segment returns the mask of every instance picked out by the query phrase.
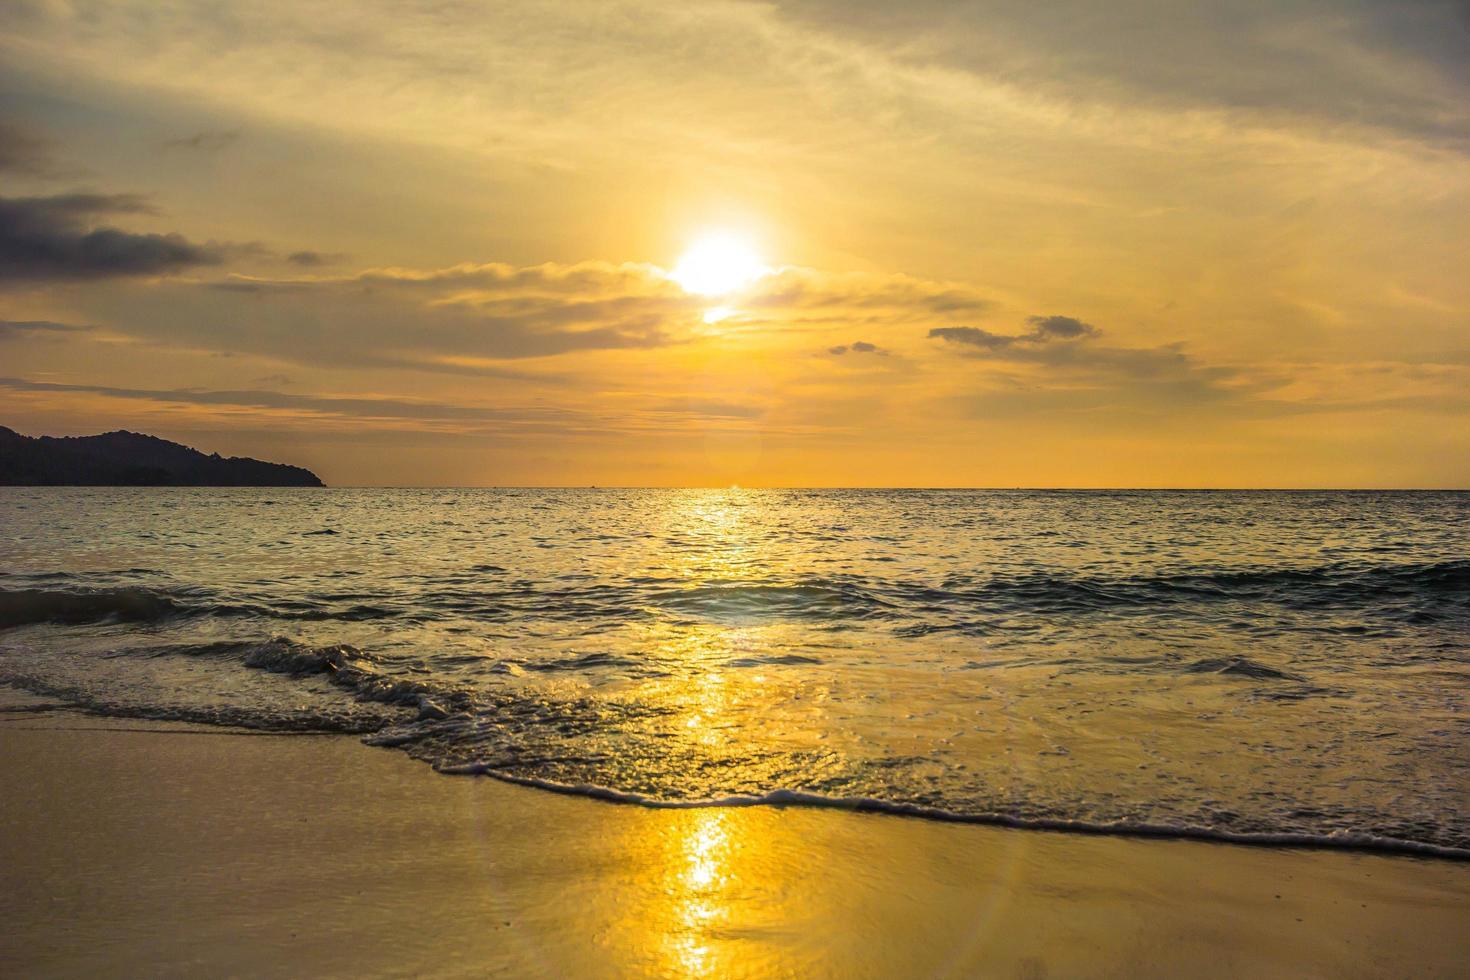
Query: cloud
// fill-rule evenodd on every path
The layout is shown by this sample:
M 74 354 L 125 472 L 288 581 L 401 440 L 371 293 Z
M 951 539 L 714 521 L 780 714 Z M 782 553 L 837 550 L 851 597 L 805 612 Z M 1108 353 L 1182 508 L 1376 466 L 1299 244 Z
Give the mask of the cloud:
M 937 338 L 954 343 L 992 350 L 1001 349 L 1022 339 L 1018 337 L 999 335 L 979 328 L 968 326 L 957 326 L 955 327 L 933 328 L 928 333 L 929 339 Z
M 443 268 L 425 269 L 398 267 L 367 269 L 353 276 L 332 279 L 286 280 L 287 284 L 309 282 L 321 285 L 358 286 L 382 286 L 425 293 L 437 292 L 467 301 L 491 300 L 508 295 L 580 297 L 622 297 L 637 296 L 687 300 L 688 298 L 660 267 L 646 263 L 619 263 L 589 260 L 575 263 L 546 263 L 524 266 L 496 262 L 484 263 L 463 263 Z
M 762 406 L 738 402 L 700 399 L 684 399 L 652 404 L 645 410 L 652 415 L 675 415 L 695 419 L 747 420 L 761 418 L 767 410 Z
M 1029 316 L 1026 322 L 1033 328 L 1029 333 L 1018 335 L 997 334 L 980 328 L 965 326 L 934 328 L 929 331 L 928 336 L 990 352 L 1005 351 L 1016 347 L 1033 348 L 1055 342 L 1066 343 L 1097 337 L 1102 333 L 1092 325 L 1071 317 L 1053 316 Z
M 72 394 L 84 393 L 124 399 L 207 406 L 284 410 L 364 419 L 457 422 L 519 422 L 556 420 L 569 415 L 563 410 L 552 408 L 505 408 L 470 406 L 389 398 L 358 398 L 292 394 L 267 390 L 139 389 L 99 385 L 54 383 L 0 376 L 0 388 L 25 392 Z
M 34 177 L 50 177 L 58 174 L 53 161 L 50 142 L 27 126 L 14 120 L 0 119 L 0 173 L 6 172 Z
M 308 268 L 334 264 L 341 261 L 345 256 L 335 253 L 324 253 L 312 250 L 301 250 L 293 252 L 285 257 L 288 262 L 295 265 Z
M 1030 316 L 1027 321 L 1033 328 L 1033 335 L 1040 341 L 1056 339 L 1072 340 L 1099 335 L 1100 331 L 1091 325 L 1071 317 L 1053 315 L 1051 316 Z
M 987 392 L 985 404 L 994 409 L 998 400 L 1034 408 L 1053 407 L 1095 408 L 1126 402 L 1141 404 L 1169 403 L 1202 405 L 1261 393 L 1280 386 L 1281 380 L 1263 375 L 1248 378 L 1235 368 L 1199 364 L 1178 342 L 1149 347 L 1125 347 L 1097 343 L 1103 331 L 1072 316 L 1028 316 L 1029 332 L 1014 335 L 1000 334 L 970 326 L 934 328 L 927 335 L 959 348 L 963 356 L 1010 367 L 1011 371 L 992 378 L 1000 385 Z
M 75 333 L 89 331 L 89 327 L 44 320 L 20 321 L 0 320 L 0 341 L 38 335 Z
M 754 403 L 713 398 L 672 399 L 656 397 L 611 415 L 583 407 L 515 404 L 509 405 L 460 404 L 393 397 L 357 397 L 289 393 L 267 389 L 218 390 L 193 388 L 173 389 L 132 388 L 97 384 L 72 384 L 0 376 L 0 390 L 55 396 L 74 402 L 78 394 L 149 403 L 156 407 L 174 405 L 195 406 L 228 416 L 233 427 L 238 424 L 240 411 L 260 410 L 281 421 L 341 422 L 356 428 L 411 429 L 428 432 L 479 432 L 503 434 L 512 429 L 528 433 L 607 433 L 615 430 L 643 432 L 676 430 L 689 421 L 735 425 L 761 418 L 766 408 Z
M 221 246 L 196 244 L 177 234 L 130 233 L 108 226 L 95 226 L 99 217 L 110 214 L 149 213 L 152 209 L 137 195 L 70 194 L 46 197 L 0 198 L 0 281 L 89 280 L 117 277 L 165 275 L 222 261 L 223 253 Z
M 239 139 L 241 133 L 237 130 L 225 131 L 202 131 L 187 137 L 168 140 L 164 144 L 165 148 L 195 150 L 212 152 L 224 149 Z
M 351 276 L 271 279 L 235 276 L 212 282 L 169 281 L 139 286 L 127 284 L 77 294 L 77 304 L 115 333 L 181 348 L 254 354 L 288 362 L 329 366 L 388 367 L 491 376 L 518 376 L 495 362 L 562 355 L 581 351 L 647 349 L 682 342 L 701 317 L 702 304 L 647 271 L 636 274 L 604 262 L 569 266 L 463 266 L 434 270 L 378 269 Z
M 793 311 L 820 311 L 834 309 L 897 310 L 913 316 L 939 314 L 976 314 L 991 309 L 993 300 L 972 287 L 957 283 L 927 280 L 902 274 L 836 273 L 801 267 L 786 267 L 758 281 L 745 304 L 753 308 Z
M 869 342 L 863 341 L 857 341 L 849 345 L 840 345 L 829 348 L 828 353 L 838 357 L 851 352 L 855 354 L 874 354 L 878 356 L 888 356 L 889 351 Z
M 1122 0 L 1103 9 L 1085 0 L 1038 4 L 1022 0 L 996 0 L 968 8 L 939 0 L 923 0 L 898 6 L 878 0 L 799 0 L 785 9 L 808 25 L 887 51 L 922 50 L 926 65 L 976 79 L 1007 79 L 1031 92 L 1033 100 L 1157 107 L 1181 113 L 1224 112 L 1297 127 L 1340 130 L 1350 126 L 1372 126 L 1395 136 L 1444 141 L 1467 148 L 1465 100 L 1470 93 L 1462 68 L 1470 54 L 1465 5 L 1454 0 L 1403 0 L 1382 4 L 1308 0 L 1272 4 L 1240 0 L 1188 7 L 1149 0 Z
M 467 263 L 441 268 L 375 268 L 348 275 L 303 275 L 271 278 L 237 275 L 207 282 L 169 281 L 78 293 L 77 302 L 89 316 L 116 333 L 185 348 L 252 353 L 294 363 L 407 368 L 465 374 L 503 373 L 493 362 L 557 356 L 595 350 L 643 350 L 695 342 L 707 335 L 703 318 L 710 301 L 686 293 L 659 267 L 651 264 L 587 261 L 519 266 L 503 263 Z M 933 315 L 933 309 L 957 303 L 974 310 L 987 302 L 971 289 L 899 275 L 825 273 L 809 269 L 792 269 L 764 278 L 728 302 L 739 310 L 741 331 L 788 331 L 812 323 L 908 324 Z M 856 354 L 888 354 L 872 341 L 858 341 L 848 348 Z

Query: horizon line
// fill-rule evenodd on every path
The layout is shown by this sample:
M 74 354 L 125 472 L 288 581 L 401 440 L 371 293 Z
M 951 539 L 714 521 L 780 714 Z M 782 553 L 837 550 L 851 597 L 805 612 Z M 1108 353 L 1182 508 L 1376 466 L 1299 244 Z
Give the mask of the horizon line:
M 914 485 L 788 485 L 700 484 L 678 485 L 593 484 L 359 484 L 328 484 L 319 488 L 303 487 L 285 489 L 526 490 L 778 490 L 791 491 L 864 490 L 1018 492 L 1289 492 L 1309 493 L 1324 492 L 1369 493 L 1373 492 L 1456 493 L 1470 492 L 1470 487 L 1397 486 L 1321 487 L 1263 486 L 1044 486 Z M 180 489 L 202 489 L 198 487 L 176 487 Z

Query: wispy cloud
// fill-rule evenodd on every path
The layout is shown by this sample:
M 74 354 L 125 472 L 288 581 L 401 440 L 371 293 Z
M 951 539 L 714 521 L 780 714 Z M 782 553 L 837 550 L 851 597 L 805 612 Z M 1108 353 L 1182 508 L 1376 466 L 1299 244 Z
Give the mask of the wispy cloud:
M 16 321 L 8 320 L 0 320 L 0 341 L 25 337 L 65 335 L 87 332 L 89 327 L 45 320 Z
M 82 306 L 120 334 L 194 348 L 239 350 L 294 362 L 495 373 L 494 362 L 544 358 L 590 351 L 639 351 L 689 344 L 704 334 L 706 299 L 685 293 L 655 264 L 592 262 L 519 266 L 501 263 L 463 264 L 438 269 L 378 268 L 349 275 L 278 278 L 236 276 L 201 282 L 166 282 L 81 298 Z M 941 310 L 975 312 L 991 302 L 972 288 L 900 275 L 826 273 L 810 269 L 785 269 L 758 282 L 730 302 L 750 313 L 746 327 L 783 330 L 790 322 L 845 324 L 859 318 L 867 326 L 914 323 Z M 854 353 L 880 353 L 876 343 L 861 340 L 850 347 Z
M 52 142 L 32 127 L 14 119 L 0 118 L 0 172 L 33 177 L 51 177 L 60 175 L 53 154 Z
M 306 268 L 334 265 L 344 260 L 345 256 L 339 253 L 325 253 L 312 250 L 299 250 L 288 254 L 285 259 L 291 264 Z
M 201 131 L 188 136 L 166 140 L 163 144 L 165 148 L 213 152 L 224 149 L 236 142 L 241 135 L 239 130 L 222 130 L 220 131 Z
M 84 384 L 66 384 L 0 376 L 0 387 L 21 392 L 90 394 L 120 399 L 217 407 L 236 407 L 277 410 L 367 420 L 398 420 L 501 423 L 544 422 L 570 419 L 574 414 L 564 410 L 532 407 L 509 409 L 390 398 L 339 397 L 288 393 L 265 390 L 146 389 Z

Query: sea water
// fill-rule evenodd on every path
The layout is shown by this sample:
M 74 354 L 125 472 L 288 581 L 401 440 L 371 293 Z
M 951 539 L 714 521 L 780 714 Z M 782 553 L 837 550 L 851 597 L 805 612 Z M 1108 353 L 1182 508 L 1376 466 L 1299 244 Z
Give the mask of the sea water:
M 1102 492 L 835 490 L 52 489 L 0 488 L 0 682 L 100 713 L 288 732 L 342 732 L 402 750 L 446 772 L 473 773 L 648 805 L 826 803 L 1025 826 L 1392 849 L 1470 857 L 1470 494 L 1419 492 Z

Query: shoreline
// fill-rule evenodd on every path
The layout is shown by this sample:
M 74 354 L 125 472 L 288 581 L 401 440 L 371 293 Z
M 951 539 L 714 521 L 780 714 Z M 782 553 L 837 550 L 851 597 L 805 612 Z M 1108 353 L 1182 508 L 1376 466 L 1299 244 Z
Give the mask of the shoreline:
M 341 974 L 514 975 L 1020 975 L 1455 975 L 1469 956 L 1470 868 L 1460 862 L 1397 855 L 1019 830 L 808 806 L 669 808 L 622 806 L 485 779 L 445 779 L 418 761 L 344 737 L 240 733 L 194 725 L 106 719 L 59 710 L 0 714 L 0 922 L 0 961 L 23 975 Z
M 861 797 L 833 797 L 796 790 L 776 790 L 759 796 L 739 795 L 711 799 L 673 800 L 656 798 L 595 785 L 575 785 L 528 777 L 516 776 L 476 764 L 435 769 L 439 775 L 490 778 L 506 784 L 611 804 L 657 810 L 694 810 L 757 807 L 796 807 L 1047 834 L 1063 834 L 1138 840 L 1183 841 L 1260 849 L 1283 849 L 1414 857 L 1428 860 L 1470 863 L 1470 849 L 1361 833 L 1330 835 L 1284 832 L 1236 832 L 1156 824 L 1109 824 L 1060 819 L 1010 817 L 1002 814 L 972 814 L 916 804 Z
M 1401 856 L 1470 864 L 1470 848 L 1382 836 L 1364 832 L 1321 834 L 1280 831 L 1234 831 L 1164 824 L 1099 823 L 1059 818 L 1025 818 L 993 813 L 964 813 L 920 804 L 861 797 L 838 797 L 782 788 L 759 795 L 733 795 L 709 799 L 669 800 L 599 785 L 573 784 L 511 774 L 475 763 L 438 768 L 416 759 L 438 776 L 489 778 L 502 784 L 607 804 L 655 810 L 698 810 L 755 807 L 797 807 L 1028 832 L 1141 840 L 1184 841 L 1262 849 L 1315 850 L 1385 856 Z M 259 729 L 179 718 L 161 719 L 144 714 L 116 714 L 67 701 L 63 695 L 36 691 L 0 681 L 0 726 L 32 712 L 94 719 L 99 723 L 90 730 L 154 732 L 168 729 L 223 736 L 349 738 L 373 748 L 397 749 L 397 741 L 375 741 L 373 732 L 325 730 L 281 730 Z M 64 730 L 84 730 L 74 724 Z

